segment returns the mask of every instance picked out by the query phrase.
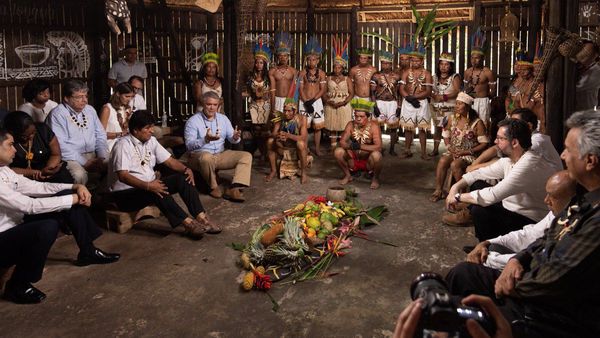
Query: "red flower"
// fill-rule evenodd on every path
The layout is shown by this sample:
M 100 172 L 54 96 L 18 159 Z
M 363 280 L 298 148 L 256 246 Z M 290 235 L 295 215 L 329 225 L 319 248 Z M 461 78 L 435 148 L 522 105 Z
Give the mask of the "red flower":
M 316 204 L 325 203 L 327 203 L 327 201 L 326 197 L 317 195 L 313 195 L 309 196 L 308 200 L 312 201 Z

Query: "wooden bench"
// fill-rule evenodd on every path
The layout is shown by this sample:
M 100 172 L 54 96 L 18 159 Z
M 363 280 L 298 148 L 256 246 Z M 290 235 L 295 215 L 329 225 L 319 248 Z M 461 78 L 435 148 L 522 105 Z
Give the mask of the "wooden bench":
M 279 178 L 282 179 L 287 177 L 294 181 L 296 175 L 298 175 L 300 170 L 300 161 L 298 157 L 297 150 L 294 146 L 293 148 L 283 148 L 283 154 L 279 166 Z M 307 169 L 311 166 L 313 159 L 312 155 L 308 154 L 307 157 Z
M 148 206 L 140 210 L 131 212 L 125 212 L 117 210 L 106 210 L 106 229 L 114 231 L 118 233 L 125 233 L 144 217 L 148 217 L 157 218 L 161 216 L 160 210 L 155 206 Z

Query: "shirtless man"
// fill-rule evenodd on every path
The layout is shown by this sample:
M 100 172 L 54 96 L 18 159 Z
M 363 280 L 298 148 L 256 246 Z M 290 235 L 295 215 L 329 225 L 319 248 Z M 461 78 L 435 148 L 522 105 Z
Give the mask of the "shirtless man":
M 544 84 L 540 83 L 535 89 L 533 88 L 534 80 L 534 65 L 531 59 L 528 57 L 526 52 L 517 51 L 516 71 L 517 76 L 509 88 L 508 94 L 505 100 L 506 113 L 510 115 L 513 110 L 520 108 L 527 108 L 533 111 L 536 115 L 538 119 L 540 132 L 545 133 L 545 118 L 544 95 Z
M 466 70 L 464 74 L 464 91 L 471 96 L 475 98 L 472 108 L 476 111 L 488 130 L 491 122 L 490 115 L 491 113 L 490 98 L 496 95 L 496 77 L 490 68 L 483 66 L 484 54 L 483 50 L 472 46 L 471 56 L 470 59 L 471 67 Z
M 289 90 L 297 74 L 297 70 L 289 65 L 290 54 L 292 43 L 291 37 L 287 32 L 277 33 L 276 40 L 276 49 L 277 65 L 269 70 L 269 79 L 272 89 L 270 90 L 275 92 L 275 95 L 270 95 L 271 99 L 271 106 L 274 112 L 283 112 L 283 106 Z
M 277 171 L 276 166 L 276 161 L 278 156 L 282 156 L 284 148 L 296 147 L 300 159 L 301 185 L 307 181 L 306 171 L 308 150 L 307 145 L 308 136 L 307 125 L 307 118 L 297 113 L 297 108 L 293 99 L 287 99 L 284 105 L 283 114 L 280 120 L 274 123 L 270 138 L 267 143 L 268 147 L 268 154 L 270 165 L 270 173 L 266 176 L 265 181 L 270 182 L 275 176 Z
M 349 76 L 354 84 L 354 88 L 355 98 L 362 98 L 370 101 L 370 80 L 377 70 L 369 62 L 373 52 L 370 48 L 358 48 L 359 64 L 350 69 Z
M 344 177 L 338 182 L 342 185 L 345 185 L 352 181 L 352 172 L 366 171 L 368 176 L 372 176 L 370 189 L 378 189 L 380 185 L 379 178 L 382 167 L 382 160 L 381 147 L 382 145 L 381 132 L 378 122 L 370 119 L 371 112 L 375 103 L 362 99 L 353 99 L 351 103 L 354 110 L 354 120 L 347 123 L 339 144 L 340 146 L 335 149 L 334 156 L 338 164 L 344 173 Z
M 374 114 L 380 125 L 386 125 L 390 130 L 390 145 L 389 154 L 396 155 L 394 147 L 398 140 L 398 130 L 399 124 L 398 119 L 399 115 L 398 106 L 398 91 L 397 86 L 401 77 L 392 70 L 392 66 L 393 54 L 386 51 L 380 51 L 381 71 L 374 74 L 371 80 L 371 101 L 376 102 L 374 109 Z
M 399 88 L 400 94 L 404 98 L 401 108 L 400 124 L 404 130 L 405 134 L 405 140 L 406 150 L 399 156 L 402 158 L 407 158 L 412 156 L 411 148 L 414 136 L 415 129 L 419 127 L 419 137 L 421 149 L 421 158 L 428 161 L 430 158 L 426 151 L 426 143 L 427 131 L 430 127 L 430 121 L 431 117 L 427 98 L 432 94 L 432 77 L 431 73 L 423 68 L 424 56 L 426 55 L 415 51 L 411 56 L 410 61 L 411 68 L 403 74 Z
M 315 151 L 317 156 L 323 156 L 320 146 L 321 136 L 321 130 L 325 127 L 324 114 L 324 107 L 321 97 L 327 92 L 326 79 L 326 73 L 317 67 L 322 50 L 315 37 L 312 37 L 305 46 L 306 66 L 299 74 L 299 80 L 300 84 L 299 89 L 300 98 L 299 109 L 300 114 L 306 117 L 307 121 L 307 126 L 312 126 L 314 130 Z
M 407 71 L 410 67 L 410 54 L 411 48 L 408 43 L 408 42 L 405 36 L 405 40 L 402 46 L 398 48 L 399 59 L 399 63 L 397 68 L 395 70 L 400 79 L 406 70 Z

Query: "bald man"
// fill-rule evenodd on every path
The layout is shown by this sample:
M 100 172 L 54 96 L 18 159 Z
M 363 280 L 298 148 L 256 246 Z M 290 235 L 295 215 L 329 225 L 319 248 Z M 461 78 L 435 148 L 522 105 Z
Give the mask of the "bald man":
M 545 187 L 547 194 L 544 201 L 551 211 L 542 220 L 535 224 L 531 224 L 526 226 L 522 229 L 491 239 L 480 242 L 467 256 L 466 261 L 479 264 L 495 269 L 502 270 L 509 260 L 518 252 L 526 248 L 537 239 L 543 236 L 545 230 L 551 225 L 554 218 L 559 215 L 561 211 L 565 209 L 575 194 L 576 192 L 576 184 L 574 180 L 570 178 L 567 170 L 563 170 L 552 175 L 548 180 Z

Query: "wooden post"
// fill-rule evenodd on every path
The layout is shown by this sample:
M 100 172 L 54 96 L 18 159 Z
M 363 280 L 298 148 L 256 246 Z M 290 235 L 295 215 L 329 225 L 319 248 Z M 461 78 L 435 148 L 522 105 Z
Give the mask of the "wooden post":
M 108 102 L 110 94 L 107 78 L 109 67 L 108 60 L 103 42 L 107 43 L 102 37 L 106 36 L 108 29 L 103 16 L 96 15 L 96 13 L 103 12 L 105 8 L 99 3 L 94 3 L 87 7 L 86 19 L 92 22 L 86 26 L 91 28 L 89 32 L 93 37 L 93 46 L 90 54 L 99 56 L 97 62 L 92 62 L 89 79 L 91 82 L 91 90 L 92 98 L 91 102 L 97 109 L 101 107 L 103 103 Z
M 542 6 L 542 0 L 529 0 L 529 30 L 530 34 L 527 49 L 530 56 L 534 58 L 536 43 L 537 39 L 540 33 L 541 26 Z
M 348 71 L 352 66 L 357 64 L 357 56 L 355 50 L 359 48 L 358 41 L 359 41 L 358 34 L 358 26 L 357 7 L 353 6 L 351 11 L 350 26 L 351 31 L 350 38 L 349 46 L 348 48 L 349 60 Z
M 313 34 L 314 36 L 315 28 L 315 20 L 314 5 L 312 0 L 308 0 L 307 3 L 307 10 L 306 14 L 307 26 L 307 34 L 310 38 Z
M 547 72 L 545 85 L 546 95 L 545 101 L 546 119 L 546 127 L 547 133 L 551 138 L 554 145 L 559 152 L 563 149 L 563 142 L 565 133 L 564 124 L 565 119 L 572 113 L 575 106 L 575 64 L 567 60 L 563 57 L 559 55 L 554 60 Z M 577 31 L 578 23 L 578 16 L 579 0 L 575 0 L 567 2 L 560 0 L 548 0 L 548 26 L 563 27 L 573 32 Z
M 223 2 L 224 24 L 224 39 L 223 50 L 224 58 L 223 77 L 225 81 L 223 91 L 224 103 L 223 112 L 228 115 L 233 125 L 237 124 L 241 109 L 241 103 L 235 90 L 237 63 L 237 42 L 236 7 L 235 0 L 226 0 Z

